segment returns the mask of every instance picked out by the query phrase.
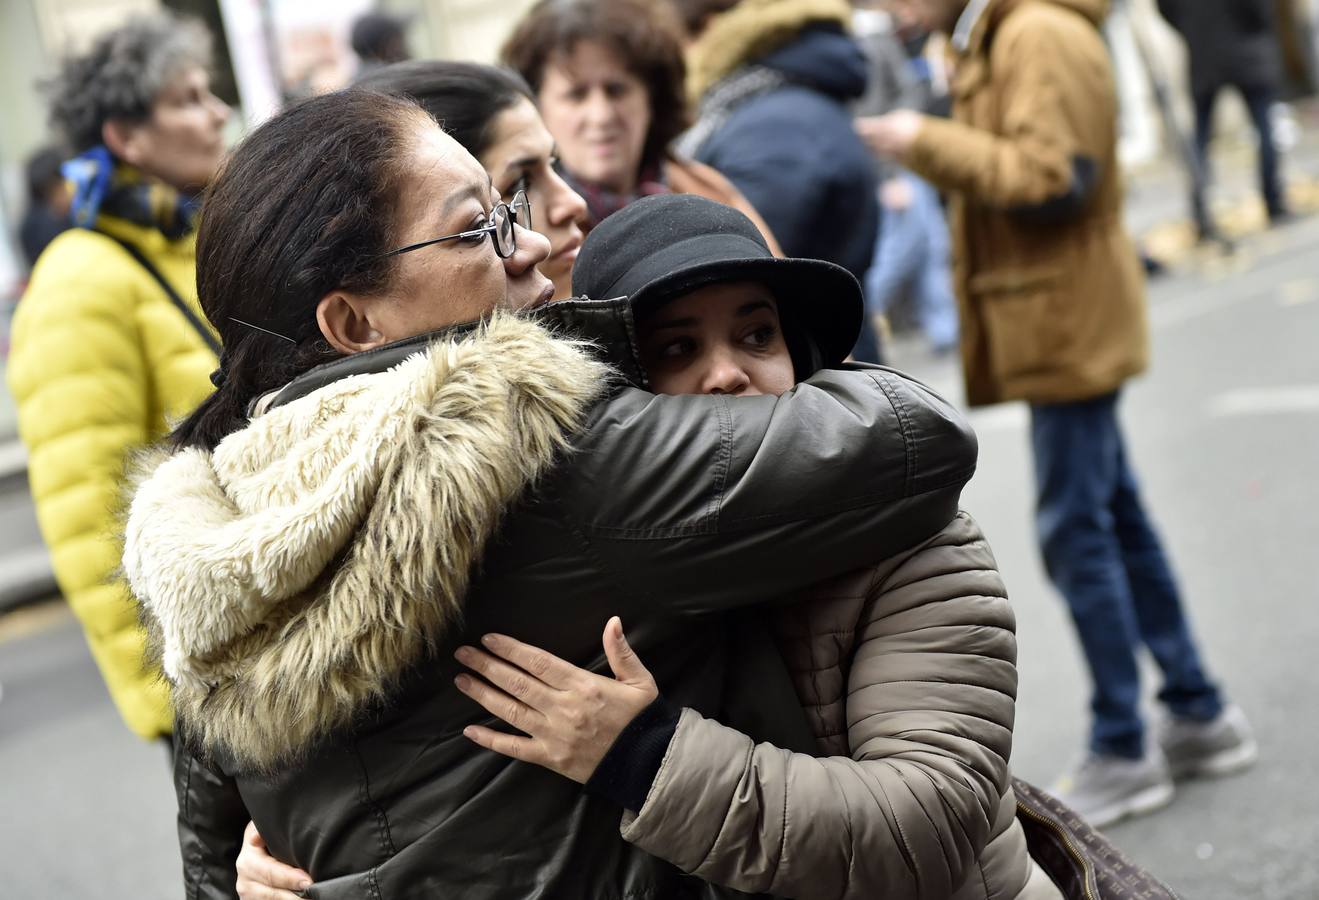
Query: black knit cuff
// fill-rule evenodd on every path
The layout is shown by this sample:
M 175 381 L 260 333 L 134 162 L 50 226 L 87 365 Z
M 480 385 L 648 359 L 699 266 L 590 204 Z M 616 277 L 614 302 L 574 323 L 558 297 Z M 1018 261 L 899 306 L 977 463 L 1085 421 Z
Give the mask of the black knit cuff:
M 631 812 L 640 812 L 678 725 L 681 709 L 669 704 L 661 695 L 634 718 L 619 735 L 584 787 L 588 792 L 614 802 Z

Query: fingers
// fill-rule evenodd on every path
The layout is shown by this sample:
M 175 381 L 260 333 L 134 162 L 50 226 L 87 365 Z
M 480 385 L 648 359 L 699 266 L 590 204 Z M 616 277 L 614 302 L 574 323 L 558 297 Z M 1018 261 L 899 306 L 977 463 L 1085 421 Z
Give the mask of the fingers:
M 455 679 L 455 685 L 461 692 L 475 701 L 491 714 L 519 730 L 531 734 L 544 725 L 545 717 L 541 712 L 530 707 L 505 693 L 474 677 L 461 673 Z
M 605 654 L 611 669 L 618 680 L 628 684 L 638 684 L 653 683 L 653 678 L 627 641 L 623 631 L 621 619 L 616 616 L 610 619 L 606 626 L 603 641 Z
M 540 765 L 545 765 L 545 756 L 534 739 L 516 735 L 512 735 L 482 726 L 473 725 L 464 728 L 463 733 L 469 740 L 488 750 L 513 759 Z
M 517 666 L 552 688 L 567 688 L 584 670 L 541 649 L 500 634 L 487 634 L 482 637 L 482 643 L 489 652 Z
M 253 823 L 249 823 L 244 832 L 243 845 L 236 861 L 237 880 L 236 885 L 241 900 L 297 900 L 300 892 L 312 886 L 312 880 L 306 872 L 280 862 L 268 853 L 264 842 Z
M 455 651 L 455 658 L 461 663 L 483 676 L 486 680 L 513 698 L 539 711 L 546 711 L 553 700 L 552 694 L 555 690 L 526 671 L 478 649 L 465 646 Z

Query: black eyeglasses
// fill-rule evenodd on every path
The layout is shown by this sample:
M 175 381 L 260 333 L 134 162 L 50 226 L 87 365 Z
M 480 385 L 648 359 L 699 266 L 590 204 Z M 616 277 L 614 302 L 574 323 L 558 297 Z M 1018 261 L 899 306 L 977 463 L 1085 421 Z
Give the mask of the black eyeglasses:
M 427 240 L 389 251 L 381 256 L 393 256 L 451 240 L 479 240 L 487 235 L 491 237 L 497 256 L 502 259 L 510 258 L 517 251 L 515 226 L 531 229 L 531 204 L 524 191 L 518 191 L 509 203 L 499 203 L 494 207 L 488 224 L 480 228 Z M 521 220 L 525 215 L 525 223 Z

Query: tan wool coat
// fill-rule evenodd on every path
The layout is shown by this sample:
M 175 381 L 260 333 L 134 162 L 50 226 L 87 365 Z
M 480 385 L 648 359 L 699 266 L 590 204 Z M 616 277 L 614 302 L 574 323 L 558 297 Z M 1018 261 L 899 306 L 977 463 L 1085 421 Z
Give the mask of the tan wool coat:
M 800 603 L 779 614 L 774 629 L 818 742 L 821 759 L 760 744 L 687 708 L 641 812 L 624 818 L 623 837 L 645 850 L 707 880 L 744 891 L 813 900 L 889 897 L 907 900 L 1061 900 L 1060 892 L 1028 855 L 1008 772 L 1016 689 L 1014 618 L 992 554 L 974 520 L 962 513 L 934 538 L 877 566 L 822 584 Z
M 1112 392 L 1147 366 L 1148 342 L 1143 273 L 1122 221 L 1122 186 L 1117 157 L 1117 98 L 1112 66 L 1099 28 L 1108 9 L 1108 0 L 991 0 L 955 63 L 953 121 L 927 119 L 904 163 L 950 195 L 950 218 L 962 330 L 962 352 L 968 400 L 974 406 L 1016 399 L 1044 403 L 1084 400 Z M 1094 180 L 1080 211 L 1061 217 L 1029 213 L 1073 191 L 1078 156 L 1093 166 Z

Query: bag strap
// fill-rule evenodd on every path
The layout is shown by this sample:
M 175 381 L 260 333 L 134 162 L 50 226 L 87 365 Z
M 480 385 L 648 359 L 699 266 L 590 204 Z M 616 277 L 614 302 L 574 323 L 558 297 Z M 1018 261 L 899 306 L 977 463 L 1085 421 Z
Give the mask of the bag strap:
M 117 243 L 145 269 L 161 287 L 174 305 L 183 315 L 198 335 L 217 357 L 221 354 L 222 348 L 216 337 L 159 271 L 139 249 L 131 243 L 118 237 L 98 231 L 96 232 Z

